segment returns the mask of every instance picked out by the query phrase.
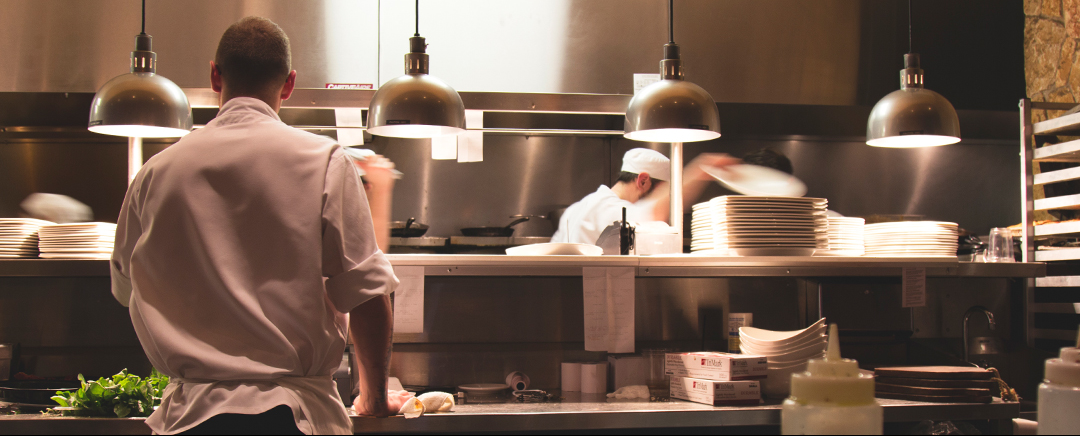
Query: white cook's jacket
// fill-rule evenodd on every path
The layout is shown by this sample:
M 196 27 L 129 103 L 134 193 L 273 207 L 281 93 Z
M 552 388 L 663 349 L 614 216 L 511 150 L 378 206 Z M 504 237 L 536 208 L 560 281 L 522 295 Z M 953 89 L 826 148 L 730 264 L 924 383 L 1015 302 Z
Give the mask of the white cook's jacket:
M 291 407 L 298 428 L 306 433 L 352 434 L 352 426 L 331 377 L 342 361 L 349 311 L 373 297 L 391 293 L 398 282 L 386 257 L 377 247 L 366 197 L 353 164 L 334 141 L 286 126 L 266 103 L 252 98 L 232 98 L 205 128 L 195 131 L 150 159 L 129 187 L 119 218 L 111 264 L 114 296 L 129 309 L 132 322 L 149 361 L 171 379 L 160 407 L 146 422 L 155 433 L 180 433 L 219 413 L 258 414 L 283 404 Z
M 552 237 L 550 242 L 564 242 L 590 244 L 595 244 L 604 229 L 611 225 L 616 221 L 622 221 L 622 207 L 627 208 L 627 220 L 631 222 L 640 222 L 655 221 L 653 210 L 655 206 L 655 200 L 640 200 L 634 203 L 621 199 L 607 186 L 601 185 L 597 191 L 586 196 L 581 200 L 567 208 L 561 217 L 558 228 Z

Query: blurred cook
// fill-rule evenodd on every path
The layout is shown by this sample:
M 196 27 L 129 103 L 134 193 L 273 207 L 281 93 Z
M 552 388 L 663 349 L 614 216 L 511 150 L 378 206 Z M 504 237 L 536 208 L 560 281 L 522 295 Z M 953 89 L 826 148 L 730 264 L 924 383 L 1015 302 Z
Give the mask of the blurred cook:
M 627 221 L 636 222 L 667 221 L 670 214 L 670 199 L 667 184 L 670 179 L 670 159 L 659 152 L 644 148 L 634 148 L 625 153 L 619 177 L 611 188 L 601 185 L 597 190 L 567 208 L 560 220 L 558 227 L 550 242 L 562 242 L 594 244 L 606 227 L 622 219 L 622 208 L 627 209 Z M 735 163 L 739 161 L 723 154 L 704 153 L 695 158 L 684 170 L 682 192 L 685 205 L 689 205 L 699 197 L 712 178 L 702 169 L 702 165 L 720 167 Z
M 358 414 L 385 416 L 396 413 L 409 394 L 387 391 L 393 319 L 389 296 L 398 284 L 391 265 L 376 241 L 376 206 L 371 208 L 353 162 L 335 141 L 284 125 L 277 114 L 283 100 L 288 99 L 296 83 L 287 35 L 266 18 L 247 17 L 230 26 L 221 38 L 210 72 L 212 89 L 220 94 L 218 116 L 150 159 L 129 186 L 119 218 L 111 264 L 113 295 L 128 308 L 134 328 L 151 364 L 171 378 L 160 406 L 145 422 L 156 435 L 189 432 L 197 434 L 353 434 L 351 422 L 332 376 L 341 362 L 349 334 L 360 362 L 359 396 L 354 403 Z

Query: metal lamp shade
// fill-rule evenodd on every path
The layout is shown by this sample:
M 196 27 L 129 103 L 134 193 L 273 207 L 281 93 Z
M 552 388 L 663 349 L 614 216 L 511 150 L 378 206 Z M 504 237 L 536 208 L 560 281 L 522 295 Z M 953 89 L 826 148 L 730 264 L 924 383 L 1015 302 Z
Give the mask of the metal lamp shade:
M 665 79 L 652 84 L 640 90 L 632 99 L 626 112 L 624 126 L 624 137 L 636 141 L 676 143 L 706 141 L 721 137 L 718 110 L 714 100 L 707 91 L 693 83 L 677 79 Z
M 407 138 L 428 138 L 458 134 L 466 130 L 464 104 L 457 92 L 447 84 L 437 78 L 427 74 L 407 74 L 389 81 L 377 90 L 370 104 L 368 116 L 368 132 L 374 135 Z
M 960 142 L 960 132 L 957 114 L 950 102 L 938 93 L 924 88 L 908 88 L 895 91 L 887 95 L 876 104 L 870 115 L 867 127 L 867 144 L 872 146 L 896 148 L 910 148 L 938 146 Z
M 91 108 L 88 129 L 93 132 L 110 135 L 147 138 L 169 138 L 183 136 L 191 132 L 193 121 L 191 109 L 185 93 L 173 82 L 166 78 L 151 72 L 132 72 L 114 78 L 101 87 L 95 95 Z

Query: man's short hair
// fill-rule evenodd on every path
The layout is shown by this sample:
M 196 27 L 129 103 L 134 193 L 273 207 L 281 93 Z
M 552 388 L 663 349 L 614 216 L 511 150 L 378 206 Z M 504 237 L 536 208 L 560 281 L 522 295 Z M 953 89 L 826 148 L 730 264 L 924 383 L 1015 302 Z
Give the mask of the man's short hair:
M 621 183 L 619 182 L 634 184 L 639 175 L 640 174 L 625 171 L 621 171 L 618 178 L 617 177 L 616 183 Z M 642 196 L 646 196 L 652 193 L 655 189 L 658 183 L 662 182 L 661 180 L 650 177 L 651 185 L 650 190 Z
M 215 61 L 225 85 L 232 93 L 246 95 L 257 95 L 282 85 L 291 71 L 291 54 L 289 38 L 279 26 L 266 18 L 249 16 L 231 25 L 222 36 L 215 55 Z
M 742 159 L 744 163 L 772 168 L 789 174 L 793 174 L 793 167 L 791 161 L 784 155 L 771 149 L 763 148 L 747 154 Z

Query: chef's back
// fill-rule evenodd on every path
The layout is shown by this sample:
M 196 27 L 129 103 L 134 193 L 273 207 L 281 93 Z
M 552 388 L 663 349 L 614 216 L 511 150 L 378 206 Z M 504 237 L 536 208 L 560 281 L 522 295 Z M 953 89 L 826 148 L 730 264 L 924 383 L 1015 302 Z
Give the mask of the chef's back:
M 386 258 L 377 247 L 364 191 L 352 163 L 334 141 L 289 127 L 280 121 L 274 109 L 257 98 L 235 97 L 223 104 L 216 119 L 151 158 L 131 183 L 121 213 L 112 264 L 114 296 L 129 307 L 133 325 L 152 365 L 173 379 L 160 408 L 147 422 L 155 432 L 182 432 L 219 413 L 259 414 L 281 404 L 291 407 L 300 431 L 336 434 L 352 430 L 331 378 L 343 357 L 348 311 L 373 297 L 391 292 L 397 281 Z

